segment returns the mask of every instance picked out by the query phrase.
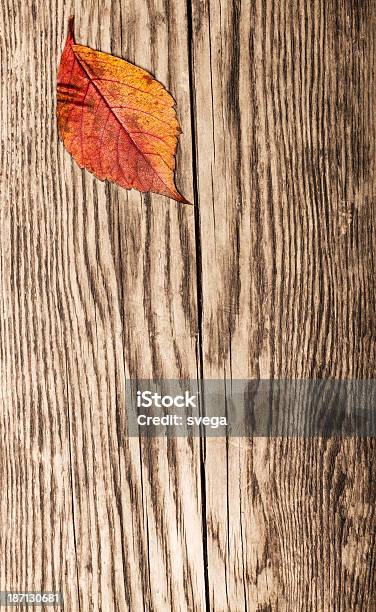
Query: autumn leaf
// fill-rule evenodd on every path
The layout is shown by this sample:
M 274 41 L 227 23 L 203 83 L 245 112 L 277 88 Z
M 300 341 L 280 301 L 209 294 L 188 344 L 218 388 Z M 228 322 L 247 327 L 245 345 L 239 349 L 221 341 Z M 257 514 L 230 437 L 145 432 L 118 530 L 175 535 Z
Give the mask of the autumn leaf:
M 65 146 L 81 168 L 86 168 L 101 180 L 109 179 L 127 189 L 134 188 L 142 192 L 152 192 L 164 195 L 180 202 L 189 203 L 177 190 L 174 183 L 175 157 L 178 135 L 181 131 L 176 115 L 173 98 L 162 85 L 146 71 L 114 56 L 74 43 L 73 16 L 69 21 L 67 38 L 58 73 L 57 94 L 57 113 L 59 134 Z

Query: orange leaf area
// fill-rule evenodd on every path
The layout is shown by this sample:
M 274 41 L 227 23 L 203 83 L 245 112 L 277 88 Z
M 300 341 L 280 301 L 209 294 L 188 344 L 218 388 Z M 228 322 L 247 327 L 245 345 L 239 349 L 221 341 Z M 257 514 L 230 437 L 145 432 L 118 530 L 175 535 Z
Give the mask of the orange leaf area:
M 175 157 L 178 136 L 181 131 L 174 108 L 174 100 L 164 87 L 146 71 L 114 56 L 74 43 L 73 18 L 70 18 L 67 38 L 58 73 L 57 94 L 57 111 L 59 134 L 65 146 L 81 168 L 86 168 L 101 180 L 109 179 L 127 189 L 134 188 L 142 192 L 154 192 L 184 203 L 189 203 L 177 190 L 174 183 Z

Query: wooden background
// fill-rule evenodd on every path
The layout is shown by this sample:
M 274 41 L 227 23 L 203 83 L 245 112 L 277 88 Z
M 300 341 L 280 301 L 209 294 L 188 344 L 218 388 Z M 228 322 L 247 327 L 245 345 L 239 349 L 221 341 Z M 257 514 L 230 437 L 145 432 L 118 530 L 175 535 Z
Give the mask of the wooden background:
M 0 7 L 1 64 L 0 346 L 0 589 L 64 590 L 64 611 L 204 611 L 230 612 L 375 611 L 375 440 L 270 439 L 150 440 L 125 438 L 124 386 L 126 377 L 283 378 L 376 378 L 375 271 L 376 1 L 372 0 L 5 0 Z M 174 95 L 183 132 L 178 153 L 177 186 L 196 203 L 192 208 L 158 196 L 142 195 L 107 184 L 80 170 L 58 140 L 55 117 L 56 74 L 70 13 L 76 16 L 76 41 L 125 58 L 151 71 Z

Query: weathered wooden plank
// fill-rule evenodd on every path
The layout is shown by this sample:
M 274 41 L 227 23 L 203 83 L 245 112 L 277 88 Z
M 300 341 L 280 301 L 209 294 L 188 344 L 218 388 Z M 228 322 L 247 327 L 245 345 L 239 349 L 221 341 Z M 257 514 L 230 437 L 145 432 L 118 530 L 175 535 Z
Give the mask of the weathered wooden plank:
M 124 377 L 195 377 L 197 370 L 194 229 L 194 210 L 160 197 L 142 196 L 100 182 L 76 166 L 57 139 L 55 120 L 55 79 L 69 14 L 76 15 L 76 38 L 82 43 L 123 56 L 152 71 L 172 92 L 179 104 L 179 118 L 184 128 L 178 162 L 181 189 L 191 195 L 191 156 L 186 14 L 184 3 L 146 2 L 102 2 L 88 1 L 67 4 L 6 2 L 1 8 L 2 157 L 1 262 L 1 511 L 0 588 L 63 589 L 67 610 L 204 609 L 204 577 L 201 535 L 200 467 L 198 441 L 139 441 L 125 437 Z
M 125 437 L 124 377 L 195 377 L 201 366 L 205 377 L 373 377 L 375 372 L 374 294 L 375 58 L 375 16 L 373 2 L 354 3 L 349 0 L 275 2 L 205 1 L 182 2 L 138 1 L 25 4 L 10 0 L 0 7 L 0 61 L 2 144 L 1 148 L 0 271 L 1 414 L 0 419 L 0 588 L 63 589 L 68 610 L 204 610 L 207 596 L 212 610 L 370 610 L 374 594 L 374 441 L 300 440 L 207 440 L 203 465 L 198 440 L 140 441 Z M 102 183 L 78 169 L 58 141 L 54 119 L 56 68 L 65 36 L 67 16 L 75 12 L 78 40 L 127 58 L 152 71 L 175 95 L 184 132 L 178 159 L 179 187 L 190 197 L 198 193 L 198 287 L 202 308 L 197 311 L 194 210 L 155 196 L 139 196 Z M 192 193 L 190 81 L 194 112 L 195 188 Z
M 303 2 L 193 0 L 192 11 L 194 96 L 196 120 L 197 185 L 201 227 L 203 373 L 207 378 L 375 377 L 374 175 L 375 163 L 375 3 L 340 0 Z M 360 610 L 372 608 L 375 587 L 373 574 L 375 510 L 372 486 L 375 458 L 373 440 L 256 440 L 207 440 L 205 460 L 210 603 L 213 610 Z
M 62 227 L 57 223 L 55 204 L 56 193 L 61 189 L 54 176 L 56 153 L 49 151 L 49 140 L 54 130 L 51 114 L 52 109 L 51 68 L 55 69 L 55 58 L 50 44 L 45 45 L 43 22 L 38 19 L 34 37 L 25 33 L 33 31 L 35 16 L 25 4 L 2 3 L 1 14 L 1 188 L 0 230 L 1 302 L 0 331 L 1 338 L 0 483 L 1 490 L 0 569 L 1 588 L 57 588 L 65 579 L 67 600 L 77 602 L 77 581 L 72 513 L 69 437 L 68 399 L 63 328 L 60 315 L 61 294 L 59 277 L 63 263 Z M 50 67 L 46 74 L 44 64 Z
M 144 378 L 196 378 L 197 330 L 194 227 L 194 210 L 190 207 L 184 207 L 160 197 L 121 192 L 116 188 L 110 188 L 114 197 L 111 214 L 116 231 L 114 237 L 121 290 L 124 327 L 124 349 L 130 377 Z M 199 609 L 204 607 L 204 579 L 202 541 L 199 459 L 199 442 L 180 439 L 167 441 L 158 439 L 141 442 L 143 510 L 148 539 L 148 556 L 142 560 L 143 571 L 150 582 L 147 586 L 146 607 L 152 609 Z M 160 1 L 144 3 L 135 2 L 121 4 L 123 47 L 112 45 L 112 52 L 118 53 L 150 71 L 165 84 L 175 97 L 183 133 L 180 142 L 178 158 L 179 187 L 191 198 L 192 157 L 188 70 L 186 9 L 183 3 L 165 3 Z

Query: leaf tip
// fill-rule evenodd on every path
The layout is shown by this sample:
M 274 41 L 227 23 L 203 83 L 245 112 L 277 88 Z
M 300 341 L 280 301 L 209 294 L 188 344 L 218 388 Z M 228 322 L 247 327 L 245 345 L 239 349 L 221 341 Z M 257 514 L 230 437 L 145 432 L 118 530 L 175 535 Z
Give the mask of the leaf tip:
M 187 204 L 188 205 L 193 206 L 193 203 L 188 200 L 182 195 L 179 192 L 179 198 L 173 198 L 177 201 L 183 204 Z
M 75 17 L 72 15 L 71 15 L 68 20 L 68 39 L 74 41 L 74 21 Z

